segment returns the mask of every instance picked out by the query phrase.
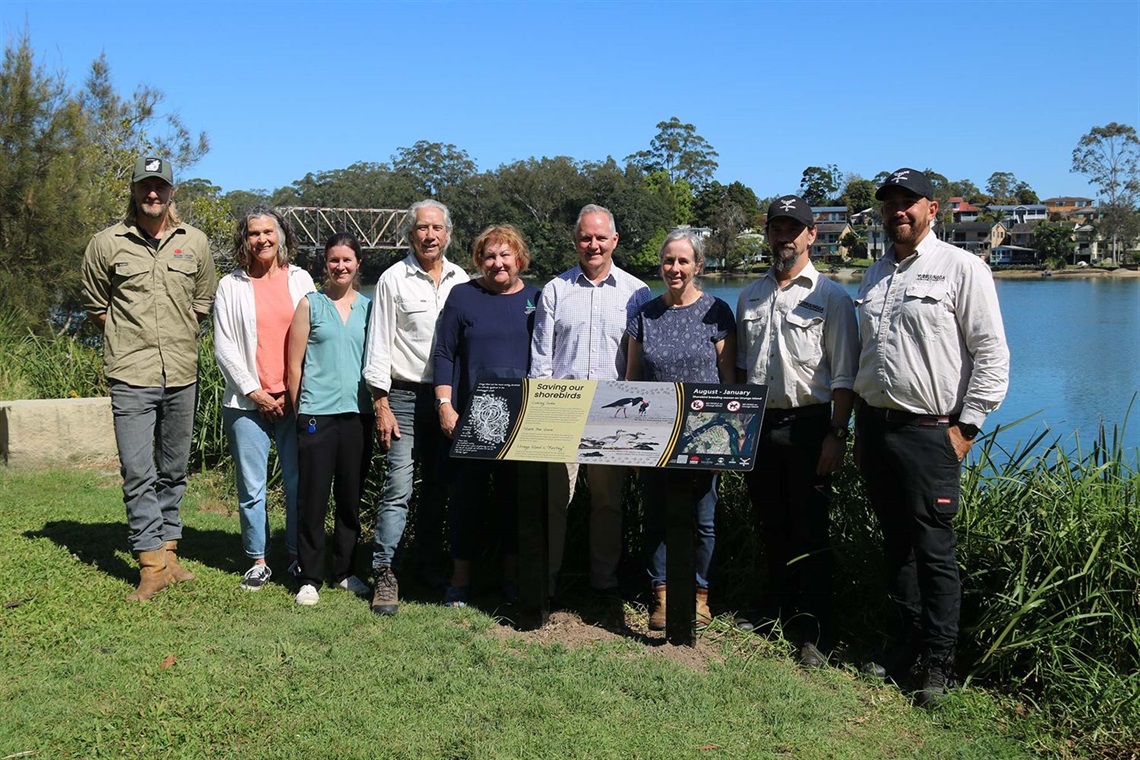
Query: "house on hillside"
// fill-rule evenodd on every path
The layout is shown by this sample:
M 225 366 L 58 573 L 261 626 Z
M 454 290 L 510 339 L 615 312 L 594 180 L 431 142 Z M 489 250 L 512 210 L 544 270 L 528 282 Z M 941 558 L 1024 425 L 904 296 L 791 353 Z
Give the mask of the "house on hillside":
M 1007 232 L 1007 228 L 1003 223 L 979 222 L 975 221 L 947 224 L 942 231 L 942 236 L 945 241 L 978 255 L 984 259 L 988 258 L 992 250 L 1004 242 Z
M 947 205 L 950 212 L 955 223 L 972 222 L 976 222 L 981 209 L 969 203 L 959 196 L 954 196 L 947 199 Z
M 1080 209 L 1090 207 L 1094 205 L 1094 201 L 1088 198 L 1073 196 L 1062 196 L 1046 199 L 1042 202 L 1046 205 L 1049 219 L 1056 221 L 1062 219 L 1071 212 Z
M 1024 224 L 1014 224 L 1008 227 L 1007 236 L 1005 242 L 1014 246 L 1034 248 L 1034 233 L 1039 223 L 1026 223 Z
M 813 217 L 817 225 L 823 223 L 839 223 L 847 221 L 847 208 L 844 206 L 829 206 L 827 207 L 812 207 Z
M 991 264 L 1038 264 L 1038 253 L 1035 249 L 1026 247 L 1007 244 L 1003 244 L 992 249 L 989 260 Z
M 817 236 L 811 250 L 811 260 L 816 261 L 822 261 L 832 265 L 847 259 L 849 255 L 847 248 L 841 242 L 845 235 L 853 231 L 851 225 L 845 222 L 816 223 Z
M 1048 207 L 1044 204 L 1014 204 L 1010 205 L 990 204 L 984 208 L 999 215 L 1002 221 L 1007 223 L 1020 224 L 1044 221 L 1048 220 Z

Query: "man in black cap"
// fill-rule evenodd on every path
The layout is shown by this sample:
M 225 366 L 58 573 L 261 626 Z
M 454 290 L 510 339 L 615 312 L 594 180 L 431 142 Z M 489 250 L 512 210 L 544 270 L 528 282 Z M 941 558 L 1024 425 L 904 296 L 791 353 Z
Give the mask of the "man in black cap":
M 183 533 L 179 510 L 186 483 L 196 396 L 198 323 L 208 315 L 216 289 L 216 271 L 206 235 L 180 220 L 173 204 L 173 170 L 164 158 L 145 156 L 138 159 L 132 177 L 128 209 L 123 221 L 94 235 L 85 252 L 82 274 L 85 306 L 90 320 L 104 330 L 104 364 L 110 392 L 132 551 L 137 554 L 140 567 L 140 584 L 127 600 L 145 600 L 172 583 L 191 580 L 194 576 L 177 562 L 177 544 Z
M 751 501 L 768 560 L 768 593 L 752 612 L 738 617 L 737 625 L 745 631 L 781 622 L 786 637 L 799 645 L 799 663 L 813 668 L 825 665 L 832 640 L 830 619 L 832 559 L 829 541 L 829 475 L 841 466 L 845 452 L 859 348 L 854 306 L 843 288 L 817 272 L 809 258 L 817 232 L 811 208 L 801 197 L 787 194 L 769 206 L 766 229 L 773 262 L 767 274 L 744 289 L 737 304 L 738 344 L 737 381 L 769 386 L 755 470 L 745 476 Z
M 884 535 L 888 592 L 898 612 L 897 625 L 884 647 L 864 669 L 881 678 L 905 676 L 920 656 L 922 665 L 915 697 L 920 706 L 935 703 L 953 683 L 961 594 L 952 522 L 959 503 L 961 465 L 987 415 L 998 407 L 1008 388 L 1009 355 L 994 283 L 988 266 L 977 256 L 938 240 L 931 229 L 939 208 L 931 184 L 922 172 L 905 167 L 891 174 L 877 192 L 886 232 L 892 243 L 882 258 L 868 269 L 856 299 L 862 346 L 855 388 L 863 403 L 856 414 L 857 460 Z

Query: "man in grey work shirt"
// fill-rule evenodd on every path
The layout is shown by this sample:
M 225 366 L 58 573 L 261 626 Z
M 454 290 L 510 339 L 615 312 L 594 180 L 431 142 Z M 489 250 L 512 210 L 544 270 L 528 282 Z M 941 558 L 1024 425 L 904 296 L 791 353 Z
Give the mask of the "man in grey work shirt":
M 961 595 L 952 522 L 959 503 L 961 464 L 986 418 L 1002 402 L 1008 386 L 1009 356 L 995 286 L 988 266 L 975 255 L 938 240 L 931 229 L 939 208 L 930 182 L 922 172 L 905 167 L 891 174 L 878 190 L 885 230 L 893 245 L 866 273 L 856 300 L 862 345 L 855 390 L 864 402 L 856 414 L 857 460 L 883 531 L 888 591 L 898 612 L 897 625 L 886 645 L 865 665 L 865 671 L 881 678 L 906 676 L 918 656 L 923 664 L 915 695 L 916 703 L 927 706 L 939 700 L 953 684 Z
M 613 264 L 612 256 L 619 240 L 612 214 L 606 208 L 591 204 L 581 209 L 573 232 L 580 264 L 551 280 L 544 289 L 535 315 L 530 378 L 623 380 L 626 366 L 625 329 L 629 319 L 650 296 L 648 285 Z M 590 584 L 595 591 L 608 595 L 617 594 L 617 568 L 621 553 L 621 495 L 626 468 L 591 464 L 587 468 L 591 498 L 590 529 Z M 578 473 L 578 464 L 552 465 L 549 476 L 549 560 L 552 577 L 560 570 L 564 549 L 567 509 L 573 497 Z
M 124 220 L 94 235 L 86 250 L 83 263 L 84 303 L 90 320 L 104 332 L 104 369 L 110 388 L 112 409 L 132 551 L 136 553 L 140 567 L 140 584 L 127 600 L 146 600 L 171 584 L 195 578 L 177 560 L 178 543 L 182 536 L 180 505 L 186 486 L 196 400 L 198 324 L 208 316 L 217 286 L 216 272 L 208 240 L 202 232 L 182 222 L 173 205 L 174 188 L 172 167 L 163 157 L 139 157 L 132 176 L 128 209 Z
M 841 466 L 845 454 L 849 419 L 855 397 L 852 390 L 858 359 L 858 335 L 852 301 L 843 288 L 817 272 L 809 258 L 817 232 L 810 204 L 796 195 L 779 197 L 768 209 L 766 231 L 773 262 L 766 276 L 748 285 L 740 295 L 737 308 L 738 342 L 738 381 L 769 386 L 755 469 L 745 475 L 758 531 L 766 548 L 768 592 L 751 613 L 738 617 L 737 626 L 746 631 L 781 621 L 785 635 L 799 646 L 799 664 L 810 667 L 824 666 L 833 638 L 830 624 L 832 559 L 829 537 L 829 476 Z

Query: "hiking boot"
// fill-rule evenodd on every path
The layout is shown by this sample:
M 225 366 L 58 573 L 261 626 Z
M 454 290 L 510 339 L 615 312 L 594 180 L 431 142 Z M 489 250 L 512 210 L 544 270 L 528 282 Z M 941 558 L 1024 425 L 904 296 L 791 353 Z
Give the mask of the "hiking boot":
M 398 609 L 398 582 L 390 566 L 381 566 L 375 573 L 375 582 L 371 605 L 371 610 L 375 615 L 386 616 L 396 615 Z
M 927 708 L 933 708 L 944 699 L 949 689 L 957 687 L 953 655 L 945 656 L 932 656 L 925 658 L 924 668 L 919 683 L 919 688 L 914 695 L 915 704 L 920 707 Z
M 311 584 L 303 584 L 295 598 L 296 604 L 303 606 L 312 606 L 317 604 L 320 599 L 319 594 L 315 586 Z
M 660 631 L 666 629 L 666 602 L 667 598 L 666 589 L 666 585 L 653 586 L 648 625 L 649 629 L 653 631 Z
M 126 601 L 145 601 L 150 599 L 157 593 L 174 583 L 167 570 L 167 558 L 165 548 L 149 551 L 138 552 L 138 562 L 140 566 L 140 583 L 133 593 L 126 597 Z
M 258 591 L 269 582 L 272 575 L 270 568 L 265 564 L 255 564 L 245 573 L 240 583 L 240 588 L 246 591 L 254 592 Z
M 695 612 L 696 628 L 701 629 L 706 628 L 712 621 L 712 617 L 710 609 L 708 605 L 708 588 L 696 588 Z
M 335 588 L 348 591 L 358 596 L 368 596 L 371 591 L 370 587 L 355 575 L 352 575 L 333 585 Z
M 174 583 L 183 582 L 194 580 L 195 576 L 191 572 L 180 565 L 177 559 L 177 552 L 178 540 L 170 540 L 163 543 L 163 548 L 166 552 L 166 565 L 167 571 Z

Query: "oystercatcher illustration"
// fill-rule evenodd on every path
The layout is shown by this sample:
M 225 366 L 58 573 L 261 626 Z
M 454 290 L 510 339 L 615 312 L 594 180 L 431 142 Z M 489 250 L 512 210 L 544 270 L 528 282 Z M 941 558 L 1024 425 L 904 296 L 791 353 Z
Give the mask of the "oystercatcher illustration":
M 603 406 L 602 408 L 615 408 L 614 418 L 616 418 L 621 411 L 623 417 L 628 417 L 627 410 L 635 406 L 638 406 L 646 400 L 642 397 L 630 397 L 624 398 Z
M 649 400 L 644 400 L 639 404 L 638 413 L 639 417 L 646 415 L 646 411 L 650 404 Z

